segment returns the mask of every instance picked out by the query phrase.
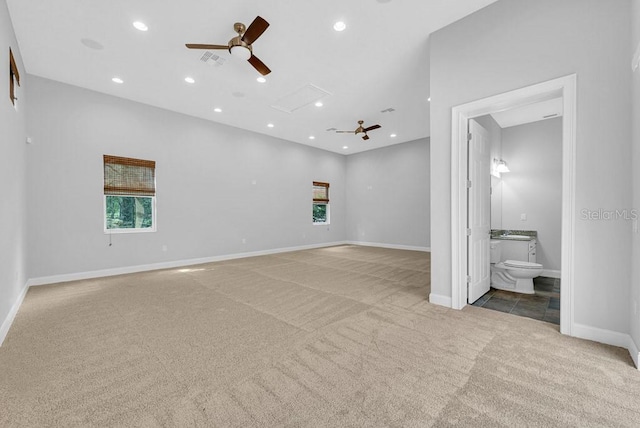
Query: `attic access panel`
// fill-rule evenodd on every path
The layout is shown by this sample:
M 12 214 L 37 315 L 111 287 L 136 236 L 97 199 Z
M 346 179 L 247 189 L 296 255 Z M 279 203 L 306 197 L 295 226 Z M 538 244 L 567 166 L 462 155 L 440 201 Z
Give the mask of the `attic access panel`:
M 270 107 L 287 113 L 291 113 L 305 106 L 315 102 L 331 94 L 328 92 L 312 84 L 308 84 L 281 98 Z

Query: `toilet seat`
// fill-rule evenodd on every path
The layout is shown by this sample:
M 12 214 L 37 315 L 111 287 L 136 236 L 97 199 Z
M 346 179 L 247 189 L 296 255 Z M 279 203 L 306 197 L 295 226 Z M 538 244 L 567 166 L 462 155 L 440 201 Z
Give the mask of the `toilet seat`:
M 509 260 L 507 260 L 503 262 L 504 266 L 512 268 L 525 269 L 540 269 L 543 267 L 541 264 L 529 262 L 521 261 Z

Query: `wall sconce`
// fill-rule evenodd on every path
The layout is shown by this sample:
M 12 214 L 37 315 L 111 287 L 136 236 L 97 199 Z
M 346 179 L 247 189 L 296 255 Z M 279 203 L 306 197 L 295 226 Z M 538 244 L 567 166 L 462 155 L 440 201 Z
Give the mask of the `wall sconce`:
M 500 159 L 501 160 L 497 161 L 496 167 L 496 171 L 500 173 L 510 172 L 509 168 L 508 168 L 507 164 L 504 160 Z
M 497 178 L 501 178 L 501 173 L 506 172 L 510 172 L 506 162 L 504 160 L 500 159 L 494 158 L 492 164 L 491 171 L 491 175 Z

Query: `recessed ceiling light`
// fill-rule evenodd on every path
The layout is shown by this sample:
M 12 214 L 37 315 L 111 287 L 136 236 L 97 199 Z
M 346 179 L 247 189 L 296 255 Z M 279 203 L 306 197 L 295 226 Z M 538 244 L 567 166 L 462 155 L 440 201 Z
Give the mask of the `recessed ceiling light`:
M 395 138 L 397 136 L 394 132 L 394 134 L 390 134 L 391 139 L 392 138 Z
M 309 137 L 310 140 L 314 140 L 315 138 L 316 137 L 312 135 L 310 136 Z
M 317 101 L 315 104 L 316 107 L 322 107 L 323 105 L 324 104 L 320 101 Z
M 337 21 L 333 26 L 334 30 L 340 32 L 346 29 L 346 24 L 342 21 Z
M 137 29 L 141 31 L 147 31 L 148 29 L 147 25 L 140 21 L 137 21 L 133 23 L 133 26 Z
M 191 77 L 185 77 L 184 81 L 190 84 L 196 83 L 195 82 L 195 80 Z
M 220 108 L 214 108 L 214 112 L 219 113 L 223 112 L 222 111 L 222 109 Z
M 344 150 L 348 149 L 348 146 L 344 146 L 342 147 Z
M 256 79 L 259 83 L 264 83 L 266 82 L 266 78 L 265 78 L 261 76 Z
M 113 77 L 112 80 L 115 83 L 122 84 L 123 82 L 123 80 L 121 78 L 117 77 Z
M 266 125 L 268 126 L 266 127 L 273 128 L 274 126 L 274 124 L 270 123 Z

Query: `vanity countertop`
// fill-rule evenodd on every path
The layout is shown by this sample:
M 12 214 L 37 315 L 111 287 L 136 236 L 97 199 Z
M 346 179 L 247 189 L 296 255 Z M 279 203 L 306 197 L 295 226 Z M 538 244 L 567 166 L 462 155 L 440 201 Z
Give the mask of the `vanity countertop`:
M 491 239 L 504 240 L 529 241 L 537 239 L 537 231 L 525 230 L 497 230 L 491 229 Z

